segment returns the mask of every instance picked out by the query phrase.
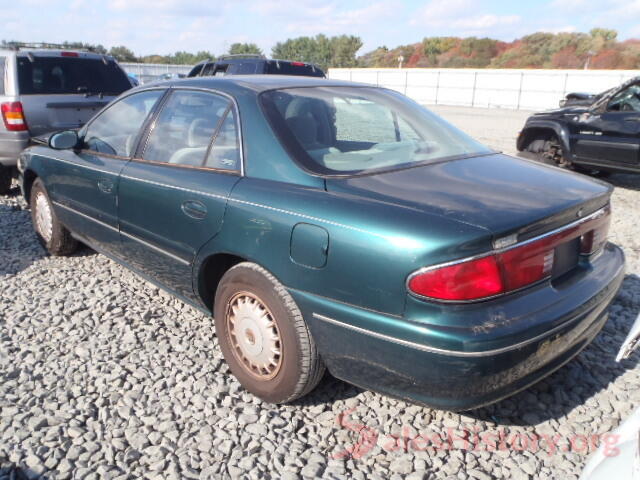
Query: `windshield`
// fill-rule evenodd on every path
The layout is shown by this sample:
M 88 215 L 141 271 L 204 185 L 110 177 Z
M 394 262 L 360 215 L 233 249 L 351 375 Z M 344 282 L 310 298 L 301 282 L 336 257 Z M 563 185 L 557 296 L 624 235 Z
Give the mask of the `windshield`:
M 132 86 L 126 75 L 113 60 L 109 61 L 105 64 L 101 59 L 69 57 L 42 57 L 34 56 L 32 60 L 25 56 L 19 56 L 17 60 L 18 64 L 18 73 L 19 91 L 21 95 L 38 94 L 75 94 L 79 93 L 90 94 L 118 95 Z
M 264 92 L 261 97 L 265 112 L 276 134 L 292 156 L 307 169 L 316 174 L 329 175 L 359 174 L 432 162 L 448 158 L 490 153 L 490 149 L 477 142 L 416 103 L 394 91 L 371 87 L 314 87 L 285 89 Z

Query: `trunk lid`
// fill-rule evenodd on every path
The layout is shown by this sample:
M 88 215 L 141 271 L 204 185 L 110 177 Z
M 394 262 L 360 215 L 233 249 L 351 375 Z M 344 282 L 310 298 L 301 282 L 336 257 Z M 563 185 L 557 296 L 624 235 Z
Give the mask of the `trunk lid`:
M 346 178 L 327 178 L 326 183 L 327 190 L 365 196 L 393 204 L 408 206 L 447 218 L 490 230 L 496 239 L 517 233 L 520 241 L 542 234 L 578 220 L 608 204 L 612 186 L 581 175 L 525 160 L 498 154 L 489 155 L 450 161 L 390 172 Z
M 124 71 L 119 67 L 113 58 L 88 52 L 58 51 L 30 51 L 17 56 L 17 73 L 18 93 L 28 127 L 32 136 L 37 136 L 50 131 L 78 128 L 118 95 L 132 86 Z

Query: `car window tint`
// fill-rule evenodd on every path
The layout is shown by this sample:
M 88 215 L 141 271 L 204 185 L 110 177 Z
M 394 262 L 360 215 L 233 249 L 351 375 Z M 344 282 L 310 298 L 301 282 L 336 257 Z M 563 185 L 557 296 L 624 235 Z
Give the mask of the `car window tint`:
M 240 171 L 240 149 L 235 110 L 230 109 L 224 119 L 217 133 L 204 165 L 211 168 Z
M 74 57 L 42 57 L 34 56 L 32 60 L 25 56 L 17 56 L 19 91 L 21 95 L 40 94 L 59 94 L 88 93 L 110 95 L 117 95 L 131 88 L 131 84 L 123 70 L 112 60 L 105 63 L 102 59 Z
M 164 90 L 153 90 L 130 95 L 115 103 L 97 117 L 81 132 L 84 142 L 84 148 L 91 151 L 127 157 L 131 155 L 135 146 L 135 141 L 139 131 L 149 113 L 160 97 L 164 94 Z
M 5 64 L 6 58 L 4 57 L 0 57 L 0 95 L 4 95 L 5 93 Z
M 613 96 L 608 105 L 607 109 L 610 111 L 621 111 L 640 112 L 640 84 L 633 84 Z
M 237 65 L 234 73 L 237 74 L 253 74 L 257 73 L 258 62 L 246 62 L 245 63 L 241 63 Z
M 195 166 L 203 166 L 205 156 L 213 135 L 218 125 L 229 105 L 229 100 L 221 96 L 209 93 L 190 91 L 175 91 L 164 105 L 149 136 L 142 159 L 159 162 Z

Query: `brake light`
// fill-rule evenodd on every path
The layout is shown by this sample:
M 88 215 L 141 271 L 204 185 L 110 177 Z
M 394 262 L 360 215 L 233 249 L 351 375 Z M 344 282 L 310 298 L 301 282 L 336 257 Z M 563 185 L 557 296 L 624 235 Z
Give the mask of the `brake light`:
M 28 129 L 21 102 L 5 102 L 0 105 L 0 109 L 5 127 L 9 131 L 24 131 Z
M 568 226 L 556 233 L 491 253 L 485 256 L 420 270 L 410 276 L 407 285 L 411 293 L 430 299 L 448 301 L 470 301 L 484 299 L 518 290 L 551 277 L 555 256 L 555 247 L 580 237 L 582 255 L 593 255 L 605 246 L 610 219 L 610 209 L 607 207 L 587 219 Z
M 62 58 L 63 57 L 79 57 L 79 55 L 77 52 L 63 51 L 61 53 Z
M 305 63 L 303 62 L 296 61 L 292 61 L 291 64 L 293 66 L 305 66 Z

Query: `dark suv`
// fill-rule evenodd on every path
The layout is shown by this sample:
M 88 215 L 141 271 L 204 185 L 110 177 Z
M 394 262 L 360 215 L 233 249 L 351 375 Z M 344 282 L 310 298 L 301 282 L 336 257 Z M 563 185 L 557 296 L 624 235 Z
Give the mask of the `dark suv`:
M 216 61 L 208 60 L 203 61 L 195 65 L 189 73 L 187 77 L 234 75 L 261 74 L 292 75 L 296 75 L 318 77 L 325 77 L 324 71 L 313 64 L 304 62 L 284 60 L 268 59 L 261 55 L 227 55 L 219 57 Z
M 0 124 L 0 194 L 8 193 L 12 179 L 16 174 L 17 155 L 30 143 L 31 139 L 53 131 L 79 128 L 98 111 L 118 95 L 132 87 L 132 83 L 113 57 L 96 53 L 53 48 L 53 44 L 12 44 L 0 50 L 0 105 L 2 120 Z

